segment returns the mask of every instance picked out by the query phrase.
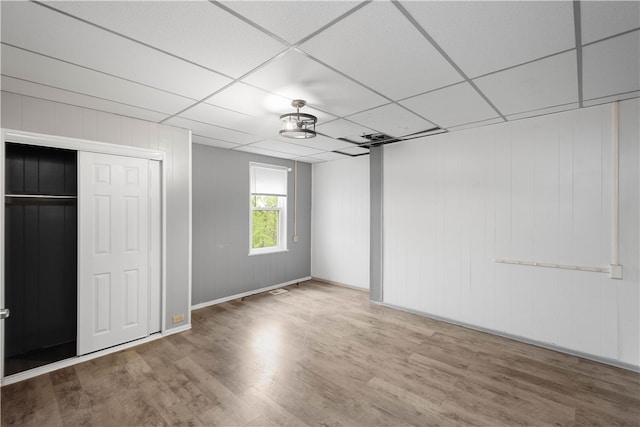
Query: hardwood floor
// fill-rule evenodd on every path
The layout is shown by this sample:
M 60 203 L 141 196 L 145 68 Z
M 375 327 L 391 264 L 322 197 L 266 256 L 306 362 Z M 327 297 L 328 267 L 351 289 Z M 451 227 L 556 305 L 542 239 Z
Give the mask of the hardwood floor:
M 332 426 L 532 425 L 585 426 L 640 425 L 640 375 L 628 371 L 371 304 L 365 292 L 308 281 L 280 295 L 263 294 L 193 311 L 192 330 L 2 388 L 2 425 L 54 426 L 59 425 L 115 425 Z

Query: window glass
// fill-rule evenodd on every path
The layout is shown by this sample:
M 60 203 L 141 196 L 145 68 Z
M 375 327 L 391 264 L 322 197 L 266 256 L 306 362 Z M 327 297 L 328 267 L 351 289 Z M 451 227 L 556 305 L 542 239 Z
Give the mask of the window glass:
M 283 251 L 287 249 L 286 244 L 286 217 L 287 183 L 287 169 L 283 167 L 263 164 L 250 163 L 251 190 L 250 195 L 250 255 L 264 253 Z

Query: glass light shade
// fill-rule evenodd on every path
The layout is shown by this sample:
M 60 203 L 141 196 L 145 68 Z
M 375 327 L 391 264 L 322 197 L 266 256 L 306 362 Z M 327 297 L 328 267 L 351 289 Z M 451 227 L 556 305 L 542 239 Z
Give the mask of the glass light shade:
M 279 134 L 284 137 L 298 139 L 303 139 L 312 138 L 316 136 L 315 126 L 317 121 L 316 117 L 312 115 L 299 112 L 300 107 L 304 106 L 306 102 L 302 100 L 294 100 L 291 105 L 296 108 L 298 112 L 284 114 L 280 116 L 282 124 Z

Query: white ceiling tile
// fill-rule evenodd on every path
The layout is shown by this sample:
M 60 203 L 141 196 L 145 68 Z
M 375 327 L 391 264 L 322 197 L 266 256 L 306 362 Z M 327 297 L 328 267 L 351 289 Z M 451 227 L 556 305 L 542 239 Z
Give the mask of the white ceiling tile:
M 284 153 L 294 154 L 298 156 L 307 156 L 317 154 L 323 151 L 322 149 L 317 149 L 311 148 L 296 144 L 286 142 L 275 139 L 271 139 L 258 142 L 251 145 L 254 147 L 276 151 Z
M 497 117 L 498 113 L 486 102 L 470 84 L 466 82 L 404 100 L 399 103 L 441 127 L 446 128 L 467 123 L 475 122 L 492 118 Z
M 298 155 L 289 153 L 285 153 L 271 150 L 262 148 L 256 147 L 252 145 L 247 145 L 245 146 L 238 147 L 233 150 L 247 152 L 257 154 L 274 157 L 288 159 L 292 159 Z
M 638 28 L 640 28 L 640 1 L 580 1 L 581 17 L 582 43 L 588 43 L 626 31 Z
M 589 99 L 639 90 L 640 86 L 640 30 L 590 45 L 583 48 L 583 99 Z
M 2 49 L 2 74 L 8 76 L 105 99 L 114 101 L 158 112 L 169 113 L 174 113 L 186 107 L 193 102 L 192 100 L 135 83 L 39 55 L 5 45 Z
M 633 91 L 635 92 L 630 92 L 622 94 L 609 96 L 587 100 L 583 101 L 583 106 L 585 107 L 603 104 L 608 103 L 615 101 L 620 101 L 628 99 L 636 98 L 640 97 L 640 91 Z
M 222 3 L 262 27 L 288 42 L 292 44 L 311 34 L 357 5 L 357 3 L 348 1 L 226 1 Z
M 229 83 L 231 79 L 157 51 L 100 29 L 31 2 L 8 2 L 3 5 L 2 41 L 29 50 L 65 60 L 69 62 L 191 98 L 200 99 Z M 188 76 L 188 78 L 176 78 L 176 76 Z
M 253 117 L 242 113 L 204 103 L 200 103 L 180 113 L 179 116 L 188 119 L 223 127 L 240 130 L 245 130 L 244 126 L 253 119 Z M 277 123 L 275 123 L 273 127 L 277 129 Z M 244 132 L 251 133 L 255 133 L 247 130 Z
M 272 138 L 277 136 L 280 129 L 281 123 L 279 119 L 280 114 L 263 112 L 262 116 L 254 116 L 234 111 L 216 106 L 206 103 L 201 103 L 180 113 L 180 117 L 222 127 L 236 130 L 242 132 L 260 136 L 264 139 Z M 304 109 L 305 112 L 318 115 L 319 120 L 324 117 L 329 120 L 333 117 L 324 113 L 311 109 Z M 287 112 L 293 112 L 292 107 L 288 108 Z
M 276 138 L 281 141 L 304 146 L 315 150 L 326 151 L 331 151 L 353 146 L 351 143 L 331 138 L 325 137 L 321 135 L 317 135 L 316 137 L 307 139 L 292 139 L 281 137 Z
M 504 115 L 514 114 L 578 101 L 576 51 L 571 51 L 483 77 L 473 80 L 480 89 Z
M 558 1 L 410 1 L 402 3 L 411 14 L 460 68 L 471 78 L 490 72 L 519 64 L 564 50 L 574 48 L 575 43 L 572 1 L 562 0 Z
M 318 131 L 335 138 L 347 138 L 351 140 L 354 140 L 364 134 L 376 133 L 371 129 L 366 127 L 343 119 L 338 119 L 327 123 L 322 123 L 317 126 Z M 365 142 L 368 140 L 365 139 L 360 142 Z
M 361 147 L 350 147 L 352 148 L 348 148 L 340 150 L 339 149 L 340 152 L 352 155 L 360 155 L 369 153 L 369 149 Z
M 399 10 L 404 7 L 471 78 L 485 73 L 473 81 L 510 121 L 579 107 L 575 50 L 550 57 L 558 51 L 574 49 L 573 1 L 550 1 L 486 2 L 378 1 L 361 3 L 348 1 L 227 2 L 221 7 L 218 3 L 201 0 L 187 2 L 65 2 L 2 2 L 2 91 L 63 103 L 159 123 L 182 110 L 181 117 L 173 117 L 165 123 L 193 130 L 193 142 L 310 162 L 336 160 L 335 149 L 366 153 L 366 149 L 335 139 L 344 137 L 366 143 L 362 135 L 380 132 L 397 137 L 423 131 L 437 124 L 454 131 L 502 122 L 480 96 L 458 75 Z M 582 41 L 588 43 L 625 32 L 633 32 L 582 47 L 584 107 L 640 95 L 640 3 L 612 1 L 605 2 L 580 1 Z M 299 97 L 309 102 L 302 112 L 318 116 L 317 131 L 329 136 L 305 140 L 278 138 L 279 115 L 294 111 L 290 101 Z M 289 43 L 297 42 L 346 12 L 346 16 L 299 47 L 286 51 Z M 240 83 L 227 78 L 241 75 L 268 61 Z M 239 13 L 265 29 L 266 33 L 238 18 Z M 407 93 L 397 105 L 387 99 Z M 442 82 L 456 79 L 444 88 Z
M 348 137 L 351 142 L 356 142 L 354 143 L 362 144 L 370 142 L 370 140 L 363 136 L 359 136 L 356 135 Z M 372 133 L 377 133 L 374 131 L 372 131 Z
M 292 50 L 244 79 L 245 82 L 290 99 L 305 99 L 310 107 L 314 107 L 327 112 L 336 116 L 342 116 L 386 103 L 385 99 L 298 52 Z
M 155 122 L 158 122 L 167 117 L 167 114 L 160 113 L 153 111 L 147 110 L 124 104 L 69 91 L 12 78 L 6 76 L 2 76 L 0 86 L 1 84 L 2 90 L 28 96 L 87 108 Z
M 314 163 L 321 163 L 326 161 L 324 160 L 313 157 L 299 157 L 291 159 L 300 162 L 313 164 Z
M 411 112 L 395 104 L 390 104 L 383 106 L 347 117 L 349 120 L 367 127 L 394 137 L 401 137 L 426 130 L 434 127 L 433 124 Z
M 340 160 L 349 158 L 350 157 L 343 154 L 342 154 L 331 152 L 325 152 L 327 153 L 322 153 L 314 155 L 313 158 L 316 159 L 321 159 L 319 160 L 327 161 Z
M 192 139 L 193 143 L 196 143 L 209 146 L 226 149 L 230 149 L 235 148 L 241 146 L 238 144 L 205 137 L 198 135 L 193 134 Z
M 493 119 L 487 120 L 473 123 L 469 124 L 462 125 L 449 128 L 449 131 L 453 132 L 454 131 L 469 129 L 474 128 L 478 128 L 484 126 L 493 124 L 504 123 L 504 120 L 501 118 L 495 118 Z
M 204 123 L 179 117 L 172 117 L 163 123 L 170 125 L 192 130 L 193 133 L 199 135 L 209 138 L 230 142 L 243 145 L 258 141 L 264 138 L 258 136 Z
M 98 25 L 109 28 L 119 33 L 216 71 L 235 77 L 239 77 L 284 50 L 285 46 L 279 42 L 224 10 L 207 1 L 109 1 L 101 2 L 65 1 L 49 3 L 49 5 Z
M 391 2 L 373 2 L 301 45 L 300 49 L 354 78 L 371 88 L 393 99 L 400 99 L 418 93 L 461 81 L 462 77 L 446 60 L 406 19 Z
M 505 117 L 510 121 L 514 120 L 545 115 L 579 108 L 579 103 L 570 103 L 568 104 L 560 105 L 541 109 L 537 110 L 529 111 L 522 113 L 509 115 Z
M 291 107 L 291 99 L 279 96 L 240 82 L 236 82 L 208 99 L 204 102 L 210 104 L 256 116 L 264 115 L 265 111 L 279 115 Z
M 268 121 L 269 126 L 278 126 L 278 121 L 281 114 L 295 112 L 296 110 L 292 105 L 292 98 L 277 95 L 241 82 L 237 82 L 204 101 L 209 104 L 244 113 Z M 311 114 L 317 117 L 319 123 L 334 120 L 335 116 L 307 105 L 301 108 L 301 113 Z

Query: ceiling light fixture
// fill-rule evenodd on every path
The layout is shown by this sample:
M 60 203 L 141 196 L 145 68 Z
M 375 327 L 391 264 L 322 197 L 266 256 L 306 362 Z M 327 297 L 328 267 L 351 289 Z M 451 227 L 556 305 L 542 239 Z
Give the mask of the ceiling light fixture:
M 281 115 L 280 118 L 282 126 L 279 132 L 280 135 L 288 138 L 301 139 L 314 138 L 316 135 L 315 127 L 317 120 L 315 116 L 299 112 L 300 108 L 306 106 L 306 101 L 297 99 L 292 101 L 291 105 L 298 110 L 294 113 L 289 113 Z

